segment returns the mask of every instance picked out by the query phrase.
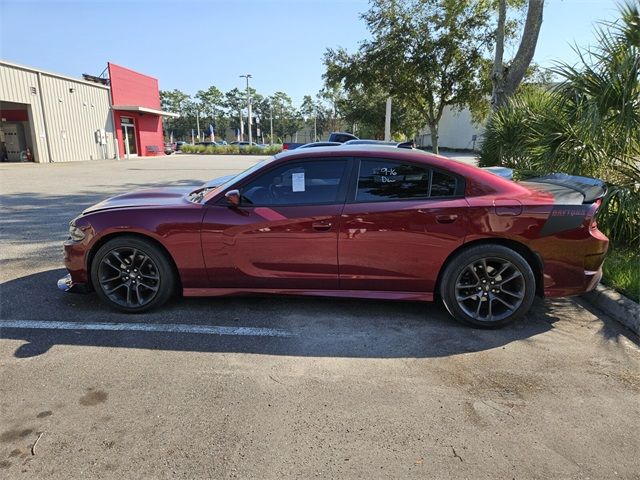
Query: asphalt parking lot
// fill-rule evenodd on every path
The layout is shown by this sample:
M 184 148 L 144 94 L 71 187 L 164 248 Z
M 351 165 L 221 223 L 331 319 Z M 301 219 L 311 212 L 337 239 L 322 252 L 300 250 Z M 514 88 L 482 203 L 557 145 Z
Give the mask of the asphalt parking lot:
M 640 478 L 640 351 L 638 337 L 578 299 L 538 300 L 527 317 L 500 331 L 483 331 L 456 324 L 440 305 L 339 299 L 256 297 L 175 300 L 155 313 L 131 316 L 115 313 L 99 303 L 96 296 L 59 293 L 54 282 L 63 275 L 61 243 L 67 236 L 67 222 L 84 208 L 110 195 L 145 186 L 201 184 L 204 180 L 242 170 L 259 159 L 255 157 L 176 155 L 162 158 L 41 165 L 0 165 L 1 206 L 0 303 L 0 478 L 374 478 L 571 479 Z

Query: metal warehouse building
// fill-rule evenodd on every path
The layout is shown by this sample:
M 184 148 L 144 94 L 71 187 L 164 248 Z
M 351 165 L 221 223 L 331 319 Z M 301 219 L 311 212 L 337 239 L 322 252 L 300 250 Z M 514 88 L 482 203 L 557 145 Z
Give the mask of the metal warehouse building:
M 113 64 L 108 64 L 108 69 L 113 78 L 101 78 L 89 77 L 97 81 L 81 80 L 0 60 L 0 161 L 32 161 L 41 163 L 120 158 L 131 156 L 150 156 L 163 155 L 162 116 L 175 116 L 161 110 L 157 80 Z

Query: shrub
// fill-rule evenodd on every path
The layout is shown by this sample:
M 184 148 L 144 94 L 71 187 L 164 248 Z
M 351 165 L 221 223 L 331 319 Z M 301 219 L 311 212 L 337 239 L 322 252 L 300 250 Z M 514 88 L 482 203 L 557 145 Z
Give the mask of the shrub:
M 523 89 L 492 115 L 487 125 L 480 157 L 480 166 L 501 165 L 516 169 L 526 174 L 559 172 L 601 178 L 609 184 L 609 190 L 599 214 L 598 221 L 602 230 L 615 242 L 622 245 L 638 245 L 640 238 L 640 39 L 636 28 L 640 21 L 639 7 L 629 4 L 622 8 L 622 22 L 605 23 L 597 32 L 598 46 L 581 55 L 581 68 L 561 64 L 553 70 L 563 81 L 551 91 L 531 87 Z
M 185 153 L 196 154 L 214 154 L 235 155 L 239 154 L 262 155 L 273 155 L 282 151 L 282 145 L 273 145 L 265 147 L 252 146 L 248 147 L 240 147 L 236 145 L 209 146 L 201 145 L 183 145 L 181 150 Z

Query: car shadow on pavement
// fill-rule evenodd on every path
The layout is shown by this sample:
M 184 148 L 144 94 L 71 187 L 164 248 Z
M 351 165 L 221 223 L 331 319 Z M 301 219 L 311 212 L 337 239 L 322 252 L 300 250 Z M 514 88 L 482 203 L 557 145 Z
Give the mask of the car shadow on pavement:
M 29 256 L 6 254 L 11 251 L 5 248 L 5 255 L 0 258 L 0 267 L 7 269 L 14 268 L 27 271 L 36 269 L 39 261 L 44 258 L 59 258 L 61 254 L 61 244 L 68 236 L 68 223 L 87 208 L 109 197 L 132 191 L 163 186 L 181 187 L 202 185 L 203 181 L 194 179 L 169 182 L 129 183 L 120 185 L 117 189 L 109 185 L 96 185 L 92 191 L 84 191 L 72 194 L 53 194 L 45 192 L 24 192 L 19 195 L 0 195 L 0 203 L 3 213 L 0 223 L 0 240 L 4 245 L 13 247 L 28 244 Z
M 0 240 L 5 241 L 22 241 L 35 238 L 51 238 L 43 236 L 33 236 L 44 231 L 49 232 L 61 231 L 65 235 L 68 227 L 68 222 L 88 207 L 112 196 L 143 189 L 163 187 L 182 187 L 202 185 L 203 181 L 195 179 L 189 179 L 180 181 L 166 182 L 126 183 L 115 188 L 111 185 L 95 185 L 91 191 L 83 191 L 70 194 L 54 194 L 47 192 L 23 192 L 18 195 L 0 195 L 0 201 L 3 211 L 3 216 L 1 221 Z
M 462 325 L 452 319 L 440 303 L 401 302 L 307 297 L 257 296 L 192 299 L 179 297 L 158 310 L 146 314 L 128 315 L 116 312 L 101 303 L 94 294 L 77 294 L 63 293 L 56 288 L 56 281 L 65 274 L 65 269 L 55 269 L 23 277 L 0 284 L 0 338 L 26 341 L 15 351 L 14 356 L 21 358 L 36 356 L 45 353 L 54 345 L 65 345 L 207 352 L 225 352 L 296 356 L 381 358 L 407 358 L 440 357 L 491 349 L 524 339 L 528 339 L 552 329 L 557 319 L 549 302 L 537 300 L 528 316 L 500 330 L 481 330 Z M 288 336 L 267 336 L 137 331 L 128 330 L 128 324 L 162 325 L 173 324 L 222 327 L 230 331 L 237 329 L 260 329 L 286 332 Z M 2 326 L 4 321 L 77 322 L 80 327 L 76 330 L 18 328 Z M 123 331 L 88 330 L 83 324 L 115 323 L 123 325 Z

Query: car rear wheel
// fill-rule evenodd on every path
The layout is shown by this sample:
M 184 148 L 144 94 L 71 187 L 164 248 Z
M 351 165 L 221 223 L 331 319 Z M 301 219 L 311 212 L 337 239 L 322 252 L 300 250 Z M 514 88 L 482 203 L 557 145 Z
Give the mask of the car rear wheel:
M 104 244 L 97 252 L 92 263 L 91 272 L 92 283 L 97 294 L 104 302 L 121 311 L 132 313 L 140 313 L 159 306 L 166 302 L 174 292 L 175 284 L 175 276 L 172 266 L 165 253 L 157 246 L 146 240 L 129 236 L 115 238 Z
M 512 322 L 526 313 L 532 304 L 535 293 L 535 277 L 529 264 L 518 252 L 504 246 L 486 244 L 472 247 L 457 254 L 447 266 L 442 276 L 440 290 L 443 301 L 448 311 L 458 320 L 477 326 L 489 328 L 499 327 Z

